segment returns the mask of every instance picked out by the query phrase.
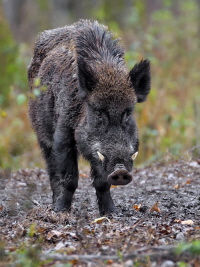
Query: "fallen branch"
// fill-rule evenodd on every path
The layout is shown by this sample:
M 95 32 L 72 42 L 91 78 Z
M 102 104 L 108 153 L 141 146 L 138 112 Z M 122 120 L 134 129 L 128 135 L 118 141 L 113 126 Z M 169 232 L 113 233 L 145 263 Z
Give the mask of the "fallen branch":
M 115 255 L 93 255 L 95 254 L 89 255 L 65 255 L 57 253 L 47 254 L 49 253 L 42 253 L 41 255 L 41 259 L 45 260 L 49 259 L 63 261 L 70 261 L 74 260 L 81 261 L 85 262 L 98 260 L 102 261 L 111 260 L 118 261 L 122 260 L 125 261 L 130 259 L 135 260 L 133 259 L 144 258 L 148 257 L 152 260 L 156 260 L 160 259 L 165 260 L 169 260 L 171 259 L 173 261 L 178 260 L 181 258 L 188 259 L 193 258 L 195 257 L 187 252 L 180 255 L 176 254 L 175 251 L 176 246 L 172 245 L 165 245 L 167 246 L 151 247 L 147 247 L 134 250 L 134 252 L 126 255 L 122 255 L 122 258 L 119 257 Z

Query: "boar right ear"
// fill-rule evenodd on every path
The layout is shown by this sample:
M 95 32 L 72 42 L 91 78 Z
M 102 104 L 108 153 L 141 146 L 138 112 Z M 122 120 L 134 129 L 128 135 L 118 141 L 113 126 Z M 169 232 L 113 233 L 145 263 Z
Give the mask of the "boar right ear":
M 136 94 L 138 103 L 145 101 L 150 91 L 151 76 L 150 75 L 150 61 L 146 59 L 141 61 L 133 67 L 129 74 L 132 83 Z
M 79 90 L 82 97 L 84 97 L 88 94 L 87 93 L 91 92 L 94 88 L 97 82 L 97 79 L 95 73 L 90 65 L 81 57 L 79 57 L 77 61 L 78 65 L 78 72 L 79 86 Z

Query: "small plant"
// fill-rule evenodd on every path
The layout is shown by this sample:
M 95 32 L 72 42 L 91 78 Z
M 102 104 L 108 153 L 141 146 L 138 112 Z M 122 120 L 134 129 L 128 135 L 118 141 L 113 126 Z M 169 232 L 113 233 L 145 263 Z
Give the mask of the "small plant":
M 15 251 L 14 257 L 14 261 L 16 265 L 15 266 L 19 267 L 23 266 L 30 267 L 36 267 L 41 265 L 41 261 L 39 256 L 40 252 L 40 248 L 38 245 L 34 246 L 28 246 L 28 248 L 25 244 L 20 247 L 20 248 Z
M 176 251 L 179 255 L 180 254 L 187 251 L 196 256 L 199 255 L 200 255 L 200 240 L 194 240 L 194 241 L 187 243 L 180 243 L 177 248 Z

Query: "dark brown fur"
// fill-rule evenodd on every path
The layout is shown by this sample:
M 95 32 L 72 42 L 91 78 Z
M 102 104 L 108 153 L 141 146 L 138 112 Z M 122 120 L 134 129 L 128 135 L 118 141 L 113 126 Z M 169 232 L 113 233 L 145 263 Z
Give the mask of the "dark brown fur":
M 97 21 L 81 20 L 73 25 L 43 32 L 39 37 L 36 43 L 33 57 L 28 70 L 28 75 L 30 90 L 34 91 L 34 78 L 40 78 L 41 85 L 46 86 L 46 90 L 41 91 L 39 96 L 30 98 L 29 105 L 29 112 L 31 123 L 36 133 L 47 164 L 53 195 L 54 210 L 58 211 L 70 208 L 73 194 L 78 184 L 78 177 L 77 156 L 80 151 L 91 164 L 91 174 L 96 190 L 100 213 L 114 212 L 115 208 L 109 190 L 111 185 L 107 177 L 117 169 L 117 174 L 127 178 L 132 168 L 131 155 L 138 151 L 138 139 L 136 123 L 131 115 L 134 105 L 145 100 L 150 90 L 150 66 L 147 60 L 142 61 L 129 72 L 126 67 L 124 60 L 124 51 L 105 26 L 101 25 Z M 97 150 L 105 156 L 103 162 L 99 161 Z

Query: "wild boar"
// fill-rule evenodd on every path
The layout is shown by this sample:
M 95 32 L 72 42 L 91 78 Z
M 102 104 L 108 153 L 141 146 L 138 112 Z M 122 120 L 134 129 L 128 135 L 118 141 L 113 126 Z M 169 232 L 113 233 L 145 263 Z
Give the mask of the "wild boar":
M 128 72 L 124 59 L 124 50 L 117 39 L 114 39 L 112 33 L 107 28 L 96 21 L 81 20 L 73 25 L 46 31 L 40 34 L 35 45 L 34 54 L 28 69 L 28 79 L 31 92 L 35 89 L 35 79 L 40 79 L 40 86 L 45 86 L 46 90 L 40 90 L 40 94 L 35 97 L 30 97 L 29 104 L 29 114 L 31 123 L 36 133 L 46 163 L 53 195 L 53 207 L 56 212 L 70 209 L 73 195 L 78 185 L 78 166 L 77 161 L 80 153 L 91 163 L 91 176 L 96 192 L 100 214 L 108 214 L 116 211 L 110 192 L 111 185 L 125 185 L 131 182 L 133 162 L 137 155 L 139 143 L 137 126 L 133 114 L 133 110 L 136 103 L 145 101 L 150 91 L 150 62 L 146 59 L 141 61 Z

